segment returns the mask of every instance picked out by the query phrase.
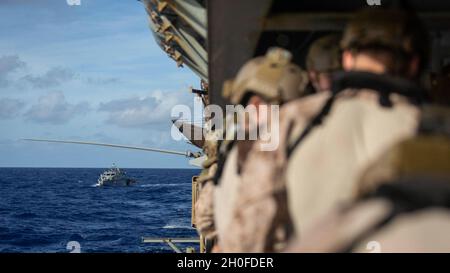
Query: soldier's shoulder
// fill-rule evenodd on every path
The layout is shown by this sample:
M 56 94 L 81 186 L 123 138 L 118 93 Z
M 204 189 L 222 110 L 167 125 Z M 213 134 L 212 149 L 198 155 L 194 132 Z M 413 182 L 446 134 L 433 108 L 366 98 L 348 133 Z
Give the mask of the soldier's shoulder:
M 303 115 L 309 116 L 317 112 L 323 105 L 326 100 L 331 96 L 331 92 L 321 92 L 315 94 L 309 95 L 292 101 L 287 103 L 281 107 L 280 112 L 280 118 L 289 118 L 293 119 L 301 117 Z
M 285 144 L 289 143 L 291 138 L 295 138 L 304 128 L 309 120 L 317 114 L 322 108 L 326 102 L 329 97 L 331 96 L 331 92 L 322 92 L 316 94 L 310 95 L 296 100 L 286 104 L 281 107 L 280 114 L 280 135 L 281 139 L 290 140 Z

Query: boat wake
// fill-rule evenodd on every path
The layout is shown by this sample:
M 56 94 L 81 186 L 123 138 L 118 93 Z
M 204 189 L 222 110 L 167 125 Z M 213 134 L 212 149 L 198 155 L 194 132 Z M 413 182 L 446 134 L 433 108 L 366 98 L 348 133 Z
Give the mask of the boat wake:
M 162 228 L 165 229 L 192 229 L 192 227 L 188 225 L 171 225 L 167 224 Z

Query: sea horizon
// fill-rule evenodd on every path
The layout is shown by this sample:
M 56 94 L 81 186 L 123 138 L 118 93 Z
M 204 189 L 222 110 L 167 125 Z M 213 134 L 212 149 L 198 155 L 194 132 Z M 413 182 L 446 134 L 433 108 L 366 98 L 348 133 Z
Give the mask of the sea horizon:
M 182 169 L 151 169 L 125 168 L 127 177 L 134 179 L 137 183 L 127 186 L 99 186 L 97 180 L 105 168 L 60 168 L 0 167 L 0 253 L 57 252 L 70 252 L 70 245 L 79 244 L 83 253 L 112 252 L 172 252 L 169 246 L 162 244 L 144 244 L 141 237 L 182 238 L 190 238 L 199 236 L 191 225 L 191 206 L 192 176 L 197 175 L 199 170 L 186 168 Z
M 38 167 L 18 166 L 0 166 L 0 169 L 13 168 L 18 168 L 39 169 L 107 169 L 111 167 L 111 164 L 110 166 L 100 167 L 44 167 Z M 167 169 L 172 170 L 201 170 L 201 168 L 193 167 L 184 167 L 176 168 L 162 167 L 158 168 L 152 167 L 128 167 L 116 166 L 122 169 L 152 169 L 159 170 L 157 169 L 163 170 Z

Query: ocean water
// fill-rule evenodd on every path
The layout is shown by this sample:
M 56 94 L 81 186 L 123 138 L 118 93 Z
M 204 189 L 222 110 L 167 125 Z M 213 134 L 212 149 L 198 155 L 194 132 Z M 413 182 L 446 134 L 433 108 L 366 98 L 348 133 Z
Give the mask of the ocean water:
M 95 187 L 97 179 L 103 169 L 37 168 L 0 168 L 0 252 L 70 252 L 69 241 L 78 241 L 81 252 L 172 252 L 170 248 L 164 244 L 143 244 L 141 240 L 142 236 L 157 237 L 197 237 L 197 232 L 190 226 L 191 206 L 191 177 L 200 171 L 193 169 L 125 169 L 129 177 L 137 179 L 138 183 L 128 187 Z M 179 245 L 184 248 L 190 245 Z

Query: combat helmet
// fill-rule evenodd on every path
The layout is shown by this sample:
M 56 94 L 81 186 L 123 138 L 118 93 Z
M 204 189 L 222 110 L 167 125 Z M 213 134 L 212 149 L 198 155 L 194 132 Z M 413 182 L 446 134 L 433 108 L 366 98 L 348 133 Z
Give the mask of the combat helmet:
M 415 13 L 407 10 L 397 9 L 370 8 L 358 12 L 348 24 L 342 38 L 340 45 L 343 50 L 359 50 L 375 48 L 389 50 L 393 52 L 399 57 L 409 57 L 413 55 L 418 55 L 422 60 L 421 64 L 422 68 L 426 64 L 429 50 L 428 34 L 424 26 Z
M 329 72 L 341 69 L 341 54 L 339 44 L 341 39 L 341 35 L 337 34 L 331 34 L 320 38 L 314 41 L 309 48 L 308 53 L 306 59 L 306 68 L 308 71 Z
M 303 94 L 308 81 L 307 73 L 296 65 L 291 62 L 292 55 L 289 51 L 279 48 L 270 48 L 265 56 L 255 58 L 247 62 L 240 70 L 235 78 L 225 82 L 223 88 L 223 96 L 234 104 L 242 104 L 247 94 L 252 93 L 263 97 L 266 101 L 280 104 L 295 98 L 299 97 Z

